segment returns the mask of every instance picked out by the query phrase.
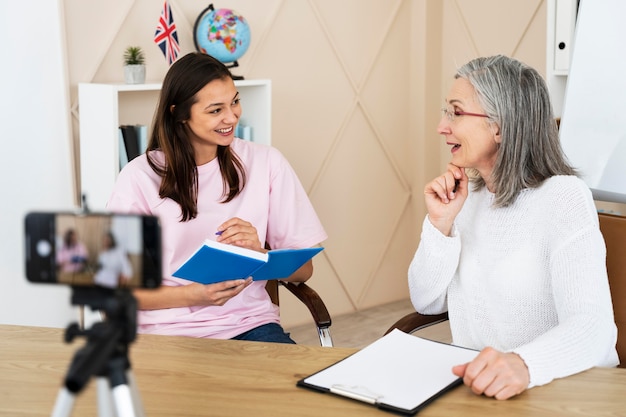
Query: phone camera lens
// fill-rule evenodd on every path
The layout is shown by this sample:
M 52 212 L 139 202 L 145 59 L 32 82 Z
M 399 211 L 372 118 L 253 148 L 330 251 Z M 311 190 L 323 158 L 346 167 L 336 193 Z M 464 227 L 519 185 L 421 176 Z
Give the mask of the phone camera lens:
M 46 257 L 50 255 L 51 251 L 51 246 L 49 242 L 45 240 L 39 240 L 36 247 L 37 252 L 40 257 Z

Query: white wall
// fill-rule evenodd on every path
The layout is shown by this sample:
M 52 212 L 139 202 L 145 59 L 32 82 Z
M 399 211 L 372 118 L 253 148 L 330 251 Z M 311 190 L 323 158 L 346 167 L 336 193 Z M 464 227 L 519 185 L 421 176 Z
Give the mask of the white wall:
M 29 211 L 71 209 L 73 204 L 68 115 L 66 111 L 68 104 L 64 59 L 60 0 L 32 0 L 28 1 L 3 1 L 0 5 L 0 35 L 5 40 L 0 75 L 0 120 L 2 127 L 1 199 L 0 232 L 0 323 L 63 327 L 76 318 L 69 300 L 70 292 L 66 286 L 37 285 L 27 282 L 24 271 L 23 217 Z

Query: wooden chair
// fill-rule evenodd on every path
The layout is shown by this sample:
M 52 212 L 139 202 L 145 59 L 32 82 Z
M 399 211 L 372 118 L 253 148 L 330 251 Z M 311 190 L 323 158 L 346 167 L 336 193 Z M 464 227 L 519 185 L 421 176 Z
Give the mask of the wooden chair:
M 448 320 L 448 312 L 436 315 L 424 315 L 417 312 L 413 312 L 406 315 L 392 325 L 385 333 L 386 334 L 397 328 L 402 331 L 410 334 L 422 329 Z
M 330 315 L 323 301 L 316 291 L 314 290 L 305 283 L 295 283 L 276 280 L 269 280 L 266 285 L 266 289 L 272 301 L 275 305 L 279 306 L 279 285 L 285 288 L 305 304 L 311 314 L 316 326 L 321 346 L 326 347 L 332 347 L 333 345 L 330 329 L 332 323 Z M 265 248 L 271 251 L 271 247 L 266 243 Z
M 330 329 L 332 323 L 330 315 L 323 301 L 316 291 L 314 290 L 305 283 L 296 283 L 274 280 L 268 280 L 266 286 L 267 290 L 273 303 L 279 306 L 279 285 L 285 288 L 305 304 L 311 314 L 316 326 L 321 346 L 326 347 L 332 347 L 333 345 Z
M 607 268 L 615 319 L 618 330 L 618 336 L 616 348 L 620 359 L 619 367 L 626 368 L 626 217 L 602 213 L 599 213 L 600 226 L 607 249 Z M 423 328 L 448 320 L 448 312 L 437 315 L 425 315 L 415 312 L 406 315 L 392 325 L 385 334 L 396 328 L 407 333 L 412 333 Z

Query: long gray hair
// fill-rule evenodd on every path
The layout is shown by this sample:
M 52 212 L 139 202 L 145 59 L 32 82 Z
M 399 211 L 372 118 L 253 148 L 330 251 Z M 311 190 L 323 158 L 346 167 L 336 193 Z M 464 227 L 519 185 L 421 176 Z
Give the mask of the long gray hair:
M 577 175 L 576 170 L 569 164 L 561 146 L 547 87 L 544 80 L 536 70 L 521 62 L 509 57 L 498 55 L 497 56 L 476 58 L 461 67 L 454 77 L 468 80 L 475 90 L 479 102 L 491 121 L 500 127 L 501 141 L 491 179 L 495 187 L 495 206 L 504 207 L 513 203 L 522 189 L 538 187 L 546 179 L 555 175 Z M 485 180 L 474 171 L 472 180 L 475 190 L 485 187 Z

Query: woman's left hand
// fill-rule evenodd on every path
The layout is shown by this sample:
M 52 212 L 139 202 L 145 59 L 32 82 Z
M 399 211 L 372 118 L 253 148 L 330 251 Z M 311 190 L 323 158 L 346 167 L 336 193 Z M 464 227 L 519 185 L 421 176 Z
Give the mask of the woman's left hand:
M 468 363 L 453 367 L 453 373 L 463 379 L 464 384 L 471 388 L 473 392 L 479 395 L 483 394 L 489 397 L 493 397 L 499 400 L 505 400 L 521 393 L 528 387 L 530 380 L 528 369 L 520 356 L 514 353 L 503 353 L 489 347 L 481 351 L 475 359 Z
M 236 217 L 228 220 L 218 227 L 218 232 L 222 232 L 217 237 L 217 241 L 222 243 L 229 244 L 263 252 L 264 248 L 259 239 L 257 229 L 249 222 Z

